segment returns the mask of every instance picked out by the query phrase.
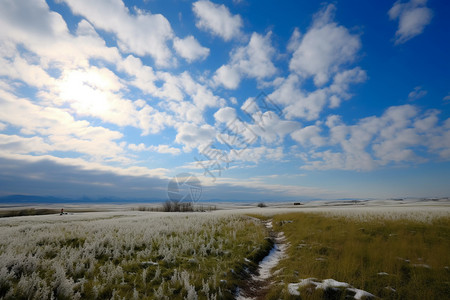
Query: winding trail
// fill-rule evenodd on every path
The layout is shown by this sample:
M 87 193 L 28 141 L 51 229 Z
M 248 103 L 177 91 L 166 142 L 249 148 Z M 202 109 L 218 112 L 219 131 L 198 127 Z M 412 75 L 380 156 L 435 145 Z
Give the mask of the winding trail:
M 269 281 L 272 274 L 271 270 L 278 264 L 281 259 L 285 257 L 285 253 L 288 246 L 283 232 L 273 232 L 272 220 L 262 221 L 269 231 L 270 237 L 274 240 L 274 245 L 269 253 L 259 264 L 256 273 L 251 276 L 246 283 L 238 292 L 236 299 L 239 300 L 253 300 L 264 299 L 264 297 L 268 291 L 268 287 L 273 283 Z

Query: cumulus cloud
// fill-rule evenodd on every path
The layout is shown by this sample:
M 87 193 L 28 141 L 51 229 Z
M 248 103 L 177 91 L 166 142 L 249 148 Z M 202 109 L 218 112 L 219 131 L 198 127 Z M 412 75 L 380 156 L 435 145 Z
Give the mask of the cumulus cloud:
M 180 144 L 184 145 L 183 148 L 184 151 L 189 152 L 193 149 L 197 148 L 204 147 L 213 141 L 216 135 L 216 130 L 211 126 L 206 124 L 204 125 L 198 126 L 191 124 L 186 123 L 177 128 L 178 132 L 176 136 L 175 141 Z
M 125 59 L 118 62 L 117 67 L 118 71 L 124 72 L 132 78 L 128 78 L 128 83 L 138 88 L 143 92 L 147 94 L 154 95 L 158 94 L 158 89 L 155 84 L 155 83 L 159 78 L 158 74 L 155 73 L 154 69 L 150 66 L 143 64 L 141 59 L 132 55 L 128 55 Z
M 204 85 L 197 82 L 192 78 L 188 72 L 183 72 L 179 77 L 180 85 L 183 89 L 187 95 L 189 95 L 192 100 L 193 104 L 203 112 L 205 108 L 212 107 L 217 107 L 224 104 L 225 100 L 216 95 L 208 88 Z
M 9 1 L 0 2 L 0 26 L 2 29 L 0 33 L 0 38 L 2 38 L 2 53 L 8 56 L 16 54 L 15 44 L 19 44 L 29 51 L 37 55 L 40 65 L 45 68 L 51 67 L 60 67 L 78 65 L 87 66 L 89 58 L 99 58 L 105 61 L 114 62 L 120 59 L 120 55 L 116 48 L 112 47 L 106 47 L 104 40 L 100 38 L 91 25 L 83 19 L 78 25 L 77 36 L 71 35 L 63 18 L 57 13 L 49 10 L 47 3 L 43 0 L 30 1 L 26 0 Z M 3 52 L 8 49 L 9 53 Z
M 305 161 L 304 169 L 317 169 L 326 170 L 330 169 L 353 170 L 370 170 L 390 164 L 421 163 L 428 160 L 421 154 L 423 150 L 431 154 L 435 154 L 446 160 L 450 157 L 450 145 L 447 141 L 450 134 L 450 121 L 446 120 L 443 124 L 438 124 L 438 111 L 432 110 L 421 112 L 417 107 L 410 105 L 389 107 L 380 117 L 373 116 L 359 120 L 355 125 L 345 125 L 339 116 L 334 115 L 328 117 L 326 125 L 329 132 L 328 136 L 319 136 L 321 130 L 316 128 L 310 130 L 310 135 L 305 134 L 297 136 L 293 134 L 293 138 L 301 144 L 313 143 L 312 137 L 321 142 L 317 146 L 325 146 L 324 150 L 310 150 L 307 155 L 302 157 Z
M 216 72 L 213 78 L 213 79 L 216 84 L 220 84 L 226 88 L 229 89 L 236 89 L 239 85 L 241 79 L 241 75 L 239 73 L 238 69 L 232 66 L 226 65 L 222 65 Z
M 241 28 L 243 24 L 241 17 L 238 15 L 232 15 L 229 10 L 225 5 L 216 4 L 207 0 L 202 0 L 193 3 L 193 11 L 197 18 L 196 26 L 200 29 L 207 31 L 214 35 L 219 36 L 226 41 L 230 40 L 241 35 Z
M 43 152 L 60 151 L 67 152 L 72 151 L 83 154 L 86 154 L 98 160 L 106 160 L 125 159 L 123 148 L 116 142 L 123 137 L 122 133 L 99 126 L 92 126 L 88 121 L 77 121 L 68 113 L 62 109 L 50 107 L 43 107 L 33 103 L 27 99 L 19 98 L 5 91 L 0 90 L 0 119 L 4 122 L 13 126 L 19 129 L 21 134 L 28 135 L 32 135 L 45 137 L 47 139 L 39 138 L 39 142 L 36 141 L 36 152 Z M 29 138 L 24 138 L 15 146 L 25 146 L 19 151 L 30 153 L 34 150 L 26 146 L 31 144 Z M 15 136 L 14 139 L 18 142 L 19 137 Z M 28 117 L 23 118 L 24 115 Z
M 301 88 L 302 81 L 299 76 L 295 74 L 290 74 L 287 78 L 279 80 L 273 93 L 268 96 L 278 104 L 284 106 L 283 112 L 285 117 L 289 119 L 296 118 L 301 118 L 310 121 L 317 120 L 325 107 L 335 108 L 339 106 L 342 101 L 350 99 L 352 95 L 349 92 L 351 84 L 361 83 L 367 79 L 366 72 L 358 67 L 352 69 L 343 71 L 335 75 L 332 82 L 329 86 L 317 89 L 310 92 Z
M 236 48 L 231 55 L 229 64 L 221 66 L 216 72 L 212 80 L 217 84 L 219 84 L 229 89 L 236 89 L 239 85 L 241 77 L 255 78 L 259 80 L 271 77 L 275 74 L 277 70 L 272 61 L 272 59 L 276 51 L 271 44 L 271 34 L 270 32 L 263 36 L 257 33 L 253 33 L 247 46 L 245 46 Z
M 88 20 L 97 28 L 114 33 L 117 37 L 117 43 L 119 48 L 126 53 L 134 53 L 140 56 L 149 55 L 153 57 L 157 65 L 165 66 L 171 62 L 171 52 L 167 45 L 167 41 L 173 38 L 174 36 L 170 23 L 164 16 L 137 9 L 131 14 L 129 10 L 121 0 L 102 0 L 98 1 L 78 0 L 61 0 L 68 4 L 73 13 L 83 16 Z
M 270 99 L 264 99 L 265 102 L 259 101 L 261 98 L 248 98 L 241 107 L 241 109 L 250 119 L 246 125 L 250 131 L 260 138 L 261 143 L 271 144 L 283 142 L 285 136 L 301 126 L 299 123 L 295 121 L 284 120 L 280 110 L 274 104 Z
M 430 23 L 433 16 L 432 10 L 426 6 L 428 0 L 411 0 L 408 2 L 397 1 L 389 11 L 388 14 L 391 20 L 397 20 L 398 18 L 399 23 L 398 28 L 395 35 L 395 44 L 401 44 L 422 33 L 425 27 Z
M 332 75 L 338 72 L 342 66 L 355 60 L 357 53 L 361 47 L 361 43 L 358 35 L 351 34 L 347 28 L 339 25 L 333 21 L 335 8 L 334 4 L 330 4 L 316 15 L 313 23 L 311 27 L 298 42 L 299 37 L 297 31 L 294 31 L 290 45 L 291 50 L 298 45 L 293 54 L 289 66 L 290 70 L 305 78 L 312 76 L 316 86 L 321 86 L 327 83 Z
M 177 38 L 174 39 L 174 48 L 178 54 L 189 62 L 192 62 L 196 60 L 200 60 L 204 59 L 208 56 L 210 51 L 208 48 L 201 46 L 197 40 L 191 35 L 183 39 Z
M 285 78 L 276 78 L 272 83 L 275 89 L 269 96 L 275 102 L 283 107 L 284 116 L 289 119 L 300 118 L 309 121 L 317 120 L 325 108 L 338 108 L 342 101 L 350 99 L 353 95 L 349 92 L 351 85 L 364 82 L 367 78 L 366 71 L 358 67 L 351 67 L 351 63 L 354 61 L 361 46 L 359 35 L 351 34 L 348 29 L 334 22 L 335 5 L 330 4 L 315 15 L 311 26 L 303 36 L 296 27 L 288 44 L 288 51 L 292 52 L 292 57 L 289 63 L 290 74 Z M 305 79 L 312 78 L 315 86 L 308 86 Z
M 292 138 L 300 144 L 307 147 L 309 146 L 318 147 L 323 146 L 325 143 L 325 139 L 320 135 L 321 129 L 320 127 L 315 125 L 311 125 L 297 130 L 291 134 Z
M 235 109 L 231 107 L 222 107 L 224 108 L 220 108 L 214 115 L 216 122 L 223 123 L 230 123 L 237 119 L 237 114 Z
M 123 97 L 123 91 L 125 87 L 122 79 L 109 69 L 92 66 L 85 68 L 69 69 L 65 69 L 57 80 L 54 80 L 52 89 L 48 91 L 42 91 L 39 93 L 40 97 L 52 105 L 61 106 L 68 105 L 72 114 L 79 117 L 94 117 L 106 123 L 114 124 L 120 126 L 131 126 L 141 129 L 144 136 L 150 133 L 158 133 L 168 125 L 173 125 L 173 119 L 166 113 L 158 110 L 150 106 L 144 101 L 139 99 L 134 101 Z M 148 70 L 141 66 L 144 70 L 137 70 L 141 76 L 131 82 L 138 86 L 142 83 L 150 81 Z M 139 67 L 138 61 L 133 61 L 129 56 L 121 65 L 121 68 L 125 70 L 134 66 Z M 157 95 L 157 89 L 153 92 Z

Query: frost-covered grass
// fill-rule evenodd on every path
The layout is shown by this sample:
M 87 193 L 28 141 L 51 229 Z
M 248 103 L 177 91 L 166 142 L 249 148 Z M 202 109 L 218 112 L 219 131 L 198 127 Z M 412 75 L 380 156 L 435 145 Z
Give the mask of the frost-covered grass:
M 126 213 L 90 213 L 64 216 L 54 215 L 0 219 L 0 298 L 5 299 L 216 299 L 232 299 L 236 287 L 242 279 L 244 268 L 255 268 L 257 263 L 272 245 L 265 239 L 267 232 L 261 223 L 245 216 L 206 213 L 176 214 L 132 212 Z
M 274 270 L 274 283 L 267 299 L 321 299 L 329 297 L 343 298 L 347 296 L 355 296 L 356 291 L 363 290 L 385 299 L 446 299 L 450 293 L 450 217 L 431 217 L 427 214 L 408 215 L 346 214 L 328 212 L 324 213 L 300 213 L 280 214 L 273 217 L 274 230 L 283 232 L 290 246 L 287 250 L 287 256 Z M 327 279 L 333 279 L 337 282 L 342 282 L 352 287 L 329 294 L 333 290 L 320 288 Z M 300 295 L 295 295 L 297 290 Z M 310 282 L 315 284 L 304 284 Z

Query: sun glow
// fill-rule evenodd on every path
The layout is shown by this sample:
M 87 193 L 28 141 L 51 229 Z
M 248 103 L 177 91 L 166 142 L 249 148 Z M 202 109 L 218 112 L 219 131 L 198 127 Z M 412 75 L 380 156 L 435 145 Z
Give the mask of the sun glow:
M 71 108 L 75 110 L 76 114 L 83 115 L 101 116 L 108 113 L 111 109 L 110 99 L 115 96 L 113 92 L 117 90 L 118 88 L 111 79 L 97 69 L 91 70 L 73 70 L 66 72 L 60 85 L 60 96 L 62 101 L 70 103 Z

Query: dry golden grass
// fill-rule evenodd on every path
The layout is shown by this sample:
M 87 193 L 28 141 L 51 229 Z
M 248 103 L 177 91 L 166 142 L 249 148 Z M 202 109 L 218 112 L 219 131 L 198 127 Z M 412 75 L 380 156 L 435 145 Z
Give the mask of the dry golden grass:
M 311 277 L 321 280 L 330 278 L 350 284 L 356 288 L 364 290 L 384 299 L 448 299 L 450 292 L 450 218 L 438 218 L 425 222 L 409 219 L 387 219 L 379 218 L 356 219 L 340 216 L 333 216 L 316 213 L 292 213 L 273 216 L 273 223 L 275 231 L 283 231 L 290 246 L 287 252 L 288 257 L 277 266 L 274 279 L 278 284 L 274 284 L 268 298 L 297 299 L 287 293 L 287 285 Z M 300 291 L 302 299 L 320 299 L 324 297 L 322 291 L 304 288 Z M 339 297 L 345 298 L 345 293 Z

